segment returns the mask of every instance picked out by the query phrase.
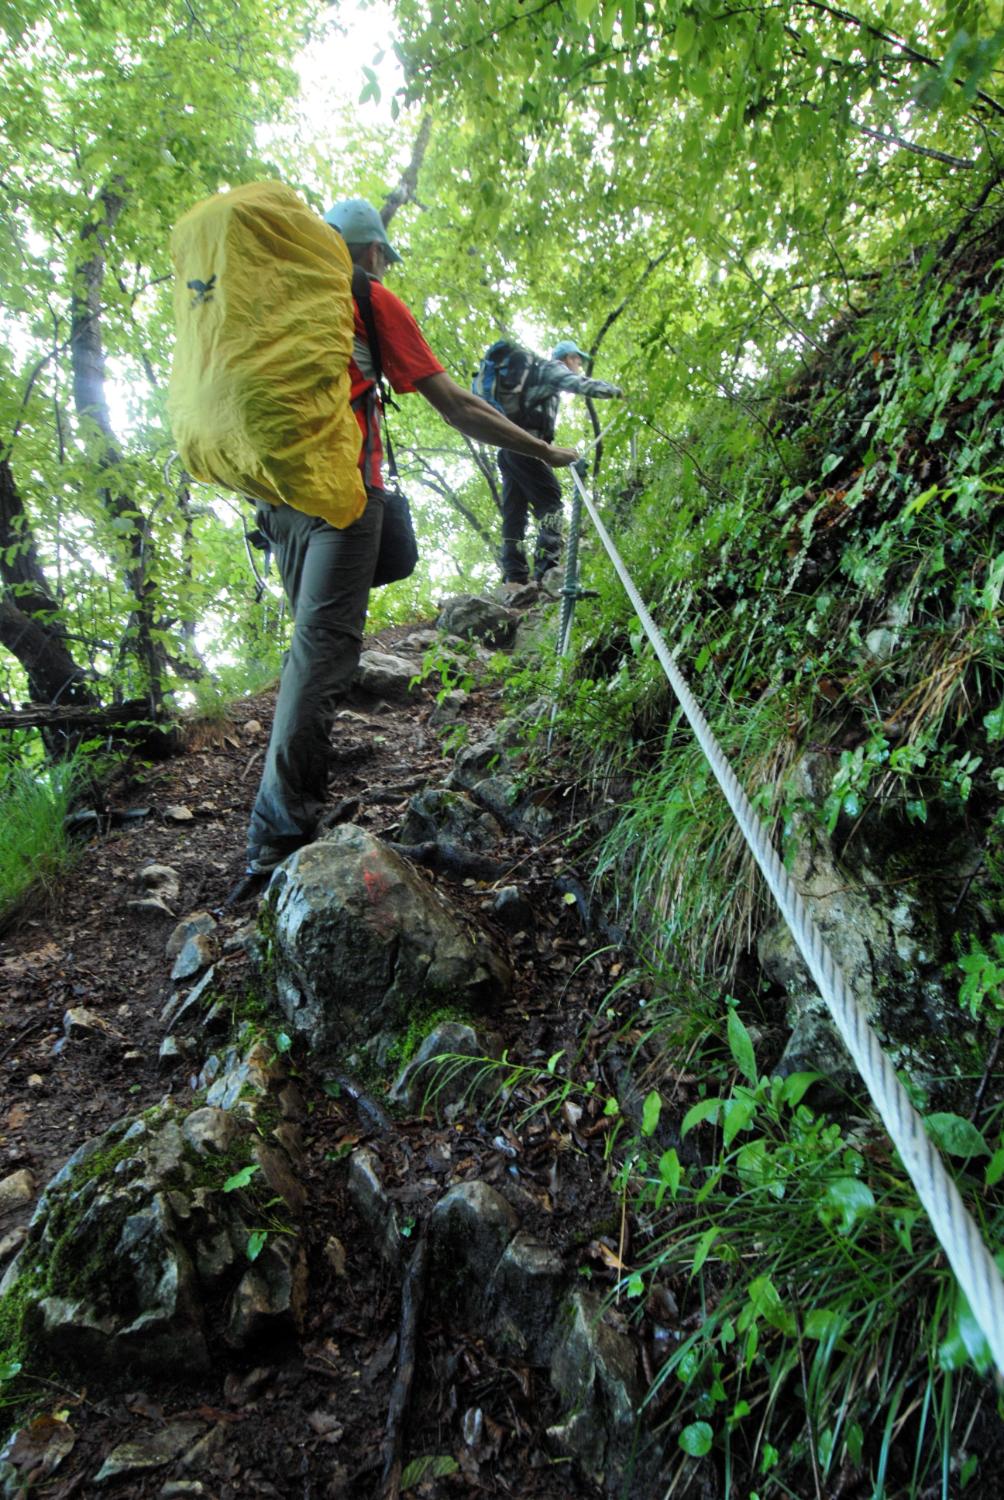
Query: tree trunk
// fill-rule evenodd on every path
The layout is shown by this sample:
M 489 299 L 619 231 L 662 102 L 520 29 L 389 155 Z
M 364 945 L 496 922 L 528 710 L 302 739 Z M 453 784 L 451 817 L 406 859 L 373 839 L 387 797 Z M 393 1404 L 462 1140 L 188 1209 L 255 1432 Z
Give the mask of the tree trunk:
M 183 520 L 182 545 L 183 575 L 186 593 L 193 582 L 194 562 L 194 517 L 191 504 L 191 494 L 187 474 L 183 474 L 176 491 L 176 501 Z M 188 661 L 181 660 L 174 654 L 167 658 L 179 675 L 191 680 L 212 676 L 203 659 L 196 642 L 196 621 L 190 618 L 181 622 L 179 629 Z M 165 629 L 165 622 L 161 621 L 161 628 Z
M 106 239 L 125 205 L 124 186 L 120 180 L 100 192 L 94 217 L 80 230 L 81 249 L 90 253 L 77 264 L 71 308 L 71 342 L 74 400 L 80 426 L 91 445 L 99 470 L 109 482 L 100 490 L 104 505 L 115 520 L 128 522 L 127 541 L 129 557 L 123 578 L 134 603 L 129 625 L 135 630 L 137 656 L 146 673 L 152 714 L 159 715 L 163 699 L 162 675 L 166 664 L 164 654 L 155 637 L 155 585 L 150 577 L 149 525 L 133 498 L 122 493 L 117 482 L 123 457 L 111 423 L 106 394 L 106 370 L 101 321 L 101 298 L 106 266 Z
M 32 697 L 36 701 L 52 704 L 66 702 L 87 706 L 96 701 L 81 682 L 81 671 L 64 644 L 47 624 L 22 610 L 8 594 L 0 598 L 0 643 L 16 657 L 26 672 Z
M 31 530 L 8 458 L 0 461 L 0 575 L 5 589 L 0 605 L 0 642 L 18 659 L 27 674 L 30 694 L 36 702 L 94 705 L 97 700 L 84 682 L 85 672 L 72 658 L 58 612 L 58 603 L 51 593 L 41 565 Z

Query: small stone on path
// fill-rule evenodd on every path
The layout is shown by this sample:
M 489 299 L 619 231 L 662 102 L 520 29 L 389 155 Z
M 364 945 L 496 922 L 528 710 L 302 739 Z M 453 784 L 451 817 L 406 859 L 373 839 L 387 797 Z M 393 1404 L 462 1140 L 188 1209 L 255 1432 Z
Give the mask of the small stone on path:
M 25 1206 L 33 1201 L 35 1194 L 35 1180 L 29 1169 L 23 1168 L 0 1180 L 0 1215 L 7 1214 Z

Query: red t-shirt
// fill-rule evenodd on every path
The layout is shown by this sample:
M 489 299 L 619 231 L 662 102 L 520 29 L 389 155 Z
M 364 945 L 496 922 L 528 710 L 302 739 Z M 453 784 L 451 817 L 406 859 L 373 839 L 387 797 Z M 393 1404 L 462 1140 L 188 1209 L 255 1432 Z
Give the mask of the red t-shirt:
M 413 315 L 402 301 L 378 281 L 370 279 L 370 296 L 374 320 L 379 338 L 383 376 L 397 395 L 416 391 L 416 382 L 429 376 L 442 373 L 444 369 L 425 340 Z M 374 370 L 370 359 L 364 323 L 356 306 L 355 311 L 355 354 L 349 365 L 352 401 L 363 436 L 360 464 L 366 484 L 382 487 L 381 468 L 382 448 L 379 424 L 373 412 L 374 401 L 362 399 L 374 384 Z

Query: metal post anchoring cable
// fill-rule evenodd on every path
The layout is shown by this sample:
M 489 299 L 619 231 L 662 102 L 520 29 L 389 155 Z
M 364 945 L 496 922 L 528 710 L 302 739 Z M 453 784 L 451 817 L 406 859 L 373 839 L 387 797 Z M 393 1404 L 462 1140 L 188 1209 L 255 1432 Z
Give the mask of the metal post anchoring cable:
M 997 1369 L 1004 1377 L 1004 1280 L 960 1194 L 861 1007 L 852 994 L 830 950 L 710 728 L 701 709 L 645 605 L 575 468 L 571 472 L 580 496 L 744 836 L 872 1098 L 990 1348 Z
M 564 581 L 560 594 L 561 603 L 557 639 L 557 652 L 559 660 L 559 683 L 561 675 L 561 662 L 570 649 L 575 607 L 578 598 L 594 597 L 591 591 L 580 588 L 578 573 L 578 546 L 581 527 L 581 499 L 577 490 L 573 490 L 568 536 L 565 551 Z M 586 450 L 597 446 L 605 435 L 621 420 L 624 412 L 618 412 L 607 425 L 585 446 Z M 551 710 L 546 749 L 551 749 L 558 709 L 557 696 Z M 585 464 L 584 455 L 577 463 Z M 581 477 L 576 467 L 576 478 Z
M 577 490 L 573 495 L 570 514 L 568 535 L 565 550 L 565 565 L 563 585 L 560 594 L 560 608 L 557 643 L 559 684 L 562 673 L 562 662 L 570 648 L 575 604 L 581 593 L 578 581 L 578 545 L 581 526 L 581 499 Z M 551 748 L 558 709 L 557 694 L 552 705 L 547 740 L 547 750 Z

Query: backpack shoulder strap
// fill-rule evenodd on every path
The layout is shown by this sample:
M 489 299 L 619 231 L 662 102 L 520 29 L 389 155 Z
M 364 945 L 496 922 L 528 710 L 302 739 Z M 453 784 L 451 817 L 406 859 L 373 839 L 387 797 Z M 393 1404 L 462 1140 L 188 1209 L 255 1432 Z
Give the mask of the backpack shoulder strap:
M 366 329 L 367 341 L 374 368 L 375 382 L 379 395 L 378 420 L 382 417 L 386 441 L 389 476 L 397 481 L 398 472 L 386 416 L 386 405 L 395 405 L 384 388 L 380 343 L 373 310 L 369 276 L 361 266 L 354 264 L 352 276 L 352 293 Z
M 375 371 L 376 384 L 382 388 L 383 376 L 379 337 L 377 331 L 373 311 L 369 277 L 364 269 L 358 265 L 354 265 L 352 276 L 352 294 L 357 305 L 366 330 L 368 344 Z

